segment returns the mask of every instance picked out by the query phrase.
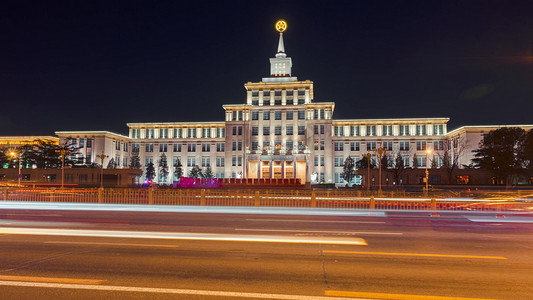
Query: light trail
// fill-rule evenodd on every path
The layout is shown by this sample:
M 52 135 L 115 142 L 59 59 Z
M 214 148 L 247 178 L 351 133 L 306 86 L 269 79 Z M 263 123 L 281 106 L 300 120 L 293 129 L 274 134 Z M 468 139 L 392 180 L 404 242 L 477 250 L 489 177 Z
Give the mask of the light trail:
M 318 244 L 364 245 L 368 245 L 363 238 L 340 238 L 318 237 L 286 236 L 258 235 L 215 234 L 207 233 L 187 233 L 165 232 L 129 231 L 91 230 L 87 230 L 39 228 L 0 227 L 0 234 L 44 235 L 57 236 L 103 237 L 124 238 L 164 239 L 187 240 L 224 241 L 247 242 L 293 243 Z

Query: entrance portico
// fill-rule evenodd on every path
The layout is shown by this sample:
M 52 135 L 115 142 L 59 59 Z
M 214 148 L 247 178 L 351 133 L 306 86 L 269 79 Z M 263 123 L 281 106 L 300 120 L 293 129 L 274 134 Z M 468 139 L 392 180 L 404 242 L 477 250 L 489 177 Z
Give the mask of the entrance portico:
M 262 178 L 266 179 L 270 178 L 275 179 L 300 179 L 301 183 L 306 183 L 307 165 L 307 155 L 303 154 L 289 155 L 265 155 L 253 154 L 247 156 L 246 163 L 247 161 L 247 178 Z

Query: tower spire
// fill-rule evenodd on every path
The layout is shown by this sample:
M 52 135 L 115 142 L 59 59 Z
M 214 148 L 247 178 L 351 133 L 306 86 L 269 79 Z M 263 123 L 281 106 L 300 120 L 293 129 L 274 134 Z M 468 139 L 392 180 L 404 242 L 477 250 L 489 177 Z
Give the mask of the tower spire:
M 274 82 L 289 81 L 293 81 L 297 80 L 296 77 L 291 76 L 292 61 L 290 57 L 286 56 L 283 38 L 283 34 L 287 28 L 287 24 L 284 20 L 280 20 L 275 24 L 275 28 L 280 34 L 277 53 L 276 53 L 274 58 L 270 58 L 271 69 L 269 78 L 263 78 L 263 82 Z

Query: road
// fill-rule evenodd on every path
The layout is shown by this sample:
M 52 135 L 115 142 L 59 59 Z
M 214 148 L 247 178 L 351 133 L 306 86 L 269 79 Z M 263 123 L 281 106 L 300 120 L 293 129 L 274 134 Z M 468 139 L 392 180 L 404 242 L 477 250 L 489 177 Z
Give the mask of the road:
M 514 223 L 515 216 L 496 218 L 472 215 L 377 214 L 346 214 L 342 211 L 320 215 L 294 213 L 289 209 L 262 213 L 203 208 L 195 212 L 164 212 L 86 210 L 39 209 L 29 206 L 24 209 L 0 208 L 0 295 L 5 299 L 265 299 L 453 299 L 532 299 L 533 292 L 533 224 L 529 215 Z

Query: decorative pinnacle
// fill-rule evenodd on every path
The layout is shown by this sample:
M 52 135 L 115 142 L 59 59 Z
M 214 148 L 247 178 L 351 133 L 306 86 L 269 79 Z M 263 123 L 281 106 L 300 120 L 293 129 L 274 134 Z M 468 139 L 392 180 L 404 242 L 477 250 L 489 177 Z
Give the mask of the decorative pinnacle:
M 281 33 L 282 33 L 287 30 L 287 25 L 286 21 L 282 20 L 278 20 L 275 25 L 276 30 Z

